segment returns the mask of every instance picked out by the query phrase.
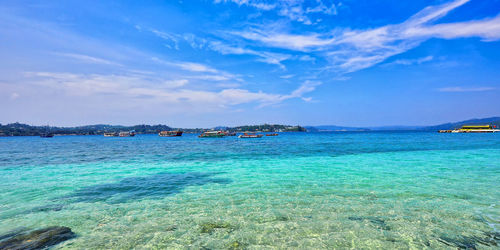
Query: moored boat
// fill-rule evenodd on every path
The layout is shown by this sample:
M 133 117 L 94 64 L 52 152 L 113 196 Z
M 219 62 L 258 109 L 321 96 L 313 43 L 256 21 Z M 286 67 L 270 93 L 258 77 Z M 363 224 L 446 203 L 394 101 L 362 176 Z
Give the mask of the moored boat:
M 222 131 L 208 131 L 203 133 L 198 136 L 200 138 L 217 138 L 224 137 L 227 135 Z
M 44 138 L 51 138 L 55 135 L 52 133 L 43 133 L 39 135 L 41 136 L 39 137 Z
M 157 134 L 161 137 L 171 137 L 182 136 L 183 132 L 184 131 L 162 131 Z
M 104 135 L 104 137 L 117 137 L 118 135 L 118 133 L 114 132 L 105 132 Z
M 127 132 L 121 132 L 119 133 L 119 137 L 131 137 L 135 136 L 136 132 L 135 134 L 135 131 L 129 131 Z
M 496 125 L 465 125 L 460 128 L 461 129 L 445 130 L 440 130 L 437 132 L 442 133 L 489 133 L 500 132 L 500 129 L 497 129 Z
M 238 138 L 260 138 L 264 136 L 261 134 L 253 134 L 245 133 L 242 135 L 238 136 Z
M 266 134 L 266 136 L 277 136 L 280 134 L 274 133 L 270 134 Z

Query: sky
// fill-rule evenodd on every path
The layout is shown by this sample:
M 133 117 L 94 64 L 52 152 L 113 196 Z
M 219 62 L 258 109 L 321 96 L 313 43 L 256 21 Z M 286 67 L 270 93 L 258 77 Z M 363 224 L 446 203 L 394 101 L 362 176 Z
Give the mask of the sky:
M 165 124 L 176 127 L 205 127 L 271 123 L 297 125 L 381 126 L 388 125 L 430 125 L 473 118 L 500 116 L 500 0 L 414 0 L 410 1 L 330 0 L 290 0 L 286 1 L 242 0 L 125 1 L 61 0 L 46 1 L 2 0 L 0 4 L 0 123 L 18 122 L 37 125 L 71 126 L 93 124 Z

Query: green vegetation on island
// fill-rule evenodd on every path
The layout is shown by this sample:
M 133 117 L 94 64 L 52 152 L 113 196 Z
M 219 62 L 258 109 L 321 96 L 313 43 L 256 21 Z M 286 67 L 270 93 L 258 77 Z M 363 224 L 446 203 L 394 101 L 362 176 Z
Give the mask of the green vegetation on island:
M 134 131 L 138 134 L 156 134 L 161 131 L 183 130 L 186 133 L 200 133 L 212 129 L 198 128 L 175 128 L 165 125 L 138 125 L 130 126 L 108 125 L 92 125 L 72 127 L 37 126 L 33 126 L 19 123 L 13 123 L 4 125 L 0 124 L 0 136 L 39 136 L 46 133 L 49 133 L 57 135 L 101 135 L 105 133 L 109 133 L 125 131 Z M 307 130 L 300 126 L 274 125 L 257 125 L 233 127 L 223 127 L 213 128 L 216 129 L 227 130 L 233 132 L 244 132 L 248 131 L 253 132 L 304 132 Z
M 303 127 L 297 125 L 297 126 L 278 125 L 276 124 L 273 125 L 269 124 L 266 124 L 262 125 L 250 125 L 228 128 L 226 129 L 232 132 L 247 132 L 245 131 L 254 132 L 306 132 L 307 130 Z

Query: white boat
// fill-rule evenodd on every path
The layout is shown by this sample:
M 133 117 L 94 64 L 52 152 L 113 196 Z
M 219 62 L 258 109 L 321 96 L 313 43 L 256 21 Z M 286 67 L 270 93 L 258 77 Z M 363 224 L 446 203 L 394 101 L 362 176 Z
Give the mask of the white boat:
M 238 138 L 259 138 L 263 137 L 263 134 L 259 134 L 249 133 L 251 134 L 247 133 L 242 134 L 244 135 L 239 135 Z
M 161 137 L 173 137 L 182 136 L 183 132 L 184 131 L 162 131 L 157 134 Z
M 208 131 L 203 133 L 198 136 L 200 138 L 216 138 L 225 137 L 226 135 L 227 134 L 223 131 Z
M 119 137 L 131 137 L 135 136 L 136 132 L 135 134 L 135 131 L 130 131 L 128 132 L 121 132 L 119 133 Z

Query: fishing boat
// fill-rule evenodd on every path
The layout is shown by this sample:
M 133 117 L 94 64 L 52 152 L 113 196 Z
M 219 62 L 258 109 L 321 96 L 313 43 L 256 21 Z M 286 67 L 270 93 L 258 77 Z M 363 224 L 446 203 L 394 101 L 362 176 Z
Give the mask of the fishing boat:
M 260 138 L 264 136 L 261 134 L 256 134 L 250 133 L 252 134 L 247 133 L 243 133 L 245 134 L 238 136 L 238 138 Z
M 48 124 L 47 124 L 45 132 L 40 134 L 40 137 L 43 138 L 51 138 L 55 135 L 54 134 L 50 132 L 50 128 Z
M 40 134 L 40 137 L 43 138 L 51 138 L 55 135 L 53 133 L 47 132 L 48 133 L 44 133 Z
M 118 135 L 118 133 L 114 132 L 105 132 L 104 135 L 104 137 L 117 137 Z
M 136 132 L 135 134 L 135 131 L 129 131 L 127 132 L 121 132 L 119 133 L 119 137 L 131 137 L 135 136 Z
M 500 132 L 500 128 L 498 130 L 496 125 L 465 125 L 458 129 L 448 130 L 440 130 L 437 132 L 442 133 L 489 133 Z
M 270 134 L 266 134 L 266 136 L 277 136 L 280 134 L 274 133 Z
M 227 135 L 222 131 L 208 131 L 203 133 L 198 136 L 200 138 L 217 138 L 224 137 Z
M 161 137 L 171 137 L 182 136 L 183 132 L 184 131 L 162 131 L 157 134 Z

